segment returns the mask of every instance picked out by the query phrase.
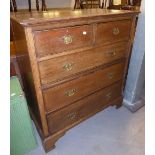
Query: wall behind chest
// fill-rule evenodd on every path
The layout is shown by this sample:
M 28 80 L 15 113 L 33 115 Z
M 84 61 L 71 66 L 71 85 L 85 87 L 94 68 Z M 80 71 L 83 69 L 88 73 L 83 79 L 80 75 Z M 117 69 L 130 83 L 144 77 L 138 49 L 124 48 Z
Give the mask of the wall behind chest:
M 142 0 L 141 10 L 141 14 L 139 16 L 134 42 L 132 52 L 129 68 L 128 74 L 125 91 L 124 103 L 131 111 L 135 111 L 137 110 L 144 105 L 144 95 L 145 89 L 144 91 L 145 81 L 145 0 Z

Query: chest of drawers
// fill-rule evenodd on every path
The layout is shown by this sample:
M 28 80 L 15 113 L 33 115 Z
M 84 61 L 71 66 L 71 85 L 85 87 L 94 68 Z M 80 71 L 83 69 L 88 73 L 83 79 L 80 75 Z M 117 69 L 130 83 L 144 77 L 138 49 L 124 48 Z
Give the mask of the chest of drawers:
M 84 120 L 107 107 L 115 105 L 118 107 L 122 105 L 123 91 L 130 55 L 131 48 L 134 36 L 135 26 L 135 19 L 139 12 L 133 11 L 93 9 L 89 10 L 77 10 L 74 11 L 68 10 L 42 12 L 24 13 L 16 13 L 11 15 L 11 22 L 13 27 L 14 39 L 17 55 L 17 59 L 21 75 L 25 93 L 30 107 L 31 114 L 42 140 L 46 152 L 53 148 L 56 141 L 69 129 Z

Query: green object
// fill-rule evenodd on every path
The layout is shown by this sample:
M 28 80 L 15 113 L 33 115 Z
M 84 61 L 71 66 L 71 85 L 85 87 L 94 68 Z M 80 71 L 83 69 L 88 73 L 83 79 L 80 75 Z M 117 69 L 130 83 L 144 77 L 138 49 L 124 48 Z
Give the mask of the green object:
M 13 76 L 15 77 L 11 77 L 10 84 L 10 148 L 11 146 L 10 154 L 13 155 L 23 155 L 28 152 L 32 150 L 37 147 L 36 139 L 34 135 L 34 130 L 33 132 L 32 124 L 29 113 L 28 109 L 27 104 L 24 93 L 22 90 L 21 86 L 17 77 Z

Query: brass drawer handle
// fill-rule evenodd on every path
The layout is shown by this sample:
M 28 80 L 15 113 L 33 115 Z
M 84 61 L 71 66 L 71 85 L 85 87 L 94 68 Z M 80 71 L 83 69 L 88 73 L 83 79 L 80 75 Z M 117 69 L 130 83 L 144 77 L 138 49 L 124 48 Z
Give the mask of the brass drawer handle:
M 74 95 L 75 95 L 76 91 L 76 89 L 71 89 L 73 90 L 66 91 L 65 94 L 66 96 L 70 97 Z
M 77 112 L 75 112 L 68 114 L 67 117 L 69 120 L 72 120 L 76 118 L 77 116 Z
M 107 76 L 109 79 L 112 79 L 114 75 L 112 74 L 114 73 L 108 73 Z
M 63 67 L 63 69 L 67 70 L 68 71 L 72 70 L 73 64 L 69 63 L 67 65 L 66 63 Z
M 107 95 L 106 93 L 106 98 L 109 99 L 113 96 L 111 95 L 113 94 L 109 93 Z
M 107 51 L 106 53 L 107 55 L 112 57 L 116 55 L 116 50 L 115 49 L 111 51 Z
M 114 35 L 118 35 L 120 33 L 119 28 L 115 27 L 115 29 L 114 27 L 112 31 Z
M 63 35 L 63 40 L 65 44 L 68 44 L 72 43 L 72 39 L 73 39 L 71 35 L 65 35 L 64 37 Z

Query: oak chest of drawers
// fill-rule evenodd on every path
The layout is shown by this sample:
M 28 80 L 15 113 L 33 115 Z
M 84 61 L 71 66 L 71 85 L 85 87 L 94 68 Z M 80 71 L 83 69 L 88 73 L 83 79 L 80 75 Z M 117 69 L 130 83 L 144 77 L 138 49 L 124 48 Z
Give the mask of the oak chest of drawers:
M 18 13 L 10 15 L 14 34 L 14 38 L 17 54 L 17 59 L 21 75 L 25 93 L 30 107 L 31 115 L 35 123 L 41 137 L 45 151 L 48 151 L 54 147 L 54 143 L 69 129 L 84 120 L 107 107 L 115 105 L 118 107 L 122 105 L 123 89 L 127 72 L 128 65 L 132 43 L 133 42 L 135 27 L 135 19 L 139 12 L 133 11 L 122 11 L 95 9 L 87 10 L 77 10 L 74 11 L 68 10 L 26 13 Z

